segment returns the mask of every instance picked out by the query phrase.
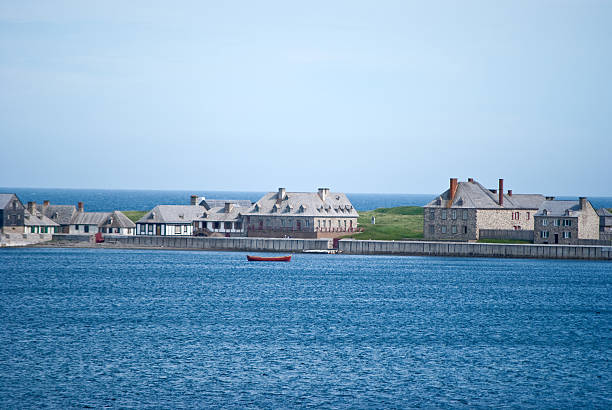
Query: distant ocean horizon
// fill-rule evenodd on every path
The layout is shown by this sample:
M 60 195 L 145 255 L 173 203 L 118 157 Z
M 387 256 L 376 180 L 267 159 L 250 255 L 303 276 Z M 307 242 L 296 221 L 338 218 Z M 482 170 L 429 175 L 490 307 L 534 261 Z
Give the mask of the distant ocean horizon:
M 244 191 L 208 191 L 186 190 L 139 190 L 117 189 L 86 189 L 42 188 L 0 187 L 0 193 L 15 193 L 24 204 L 30 201 L 41 203 L 45 200 L 49 200 L 53 204 L 68 204 L 75 205 L 79 202 L 83 202 L 86 211 L 97 212 L 106 212 L 116 210 L 149 210 L 158 205 L 164 205 L 171 204 L 182 205 L 190 204 L 190 195 L 197 195 L 212 199 L 227 199 L 231 200 L 244 199 L 254 202 L 261 198 L 266 192 Z M 409 194 L 359 193 L 346 193 L 354 207 L 359 211 L 365 211 L 380 208 L 387 208 L 401 206 L 423 206 L 440 194 Z M 603 207 L 612 209 L 612 197 L 588 197 L 592 204 L 597 209 Z M 560 196 L 556 199 L 575 199 L 578 197 Z

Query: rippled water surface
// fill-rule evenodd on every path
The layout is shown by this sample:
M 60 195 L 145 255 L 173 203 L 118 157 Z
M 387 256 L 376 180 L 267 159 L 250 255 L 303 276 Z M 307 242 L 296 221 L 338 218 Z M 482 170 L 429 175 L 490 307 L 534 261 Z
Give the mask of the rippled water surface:
M 295 255 L 292 263 L 247 263 L 244 253 L 46 249 L 0 249 L 0 398 L 2 407 L 251 407 L 436 407 L 463 406 L 612 407 L 611 355 L 612 351 L 612 264 L 605 262 L 430 258 L 323 255 Z

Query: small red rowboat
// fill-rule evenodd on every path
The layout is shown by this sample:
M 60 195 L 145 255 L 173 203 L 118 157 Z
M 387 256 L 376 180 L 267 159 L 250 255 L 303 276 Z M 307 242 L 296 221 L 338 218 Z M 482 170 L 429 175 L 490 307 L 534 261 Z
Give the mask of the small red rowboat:
M 288 262 L 291 260 L 291 256 L 271 257 L 261 257 L 257 256 L 247 255 L 247 260 L 250 261 L 262 261 L 283 262 Z

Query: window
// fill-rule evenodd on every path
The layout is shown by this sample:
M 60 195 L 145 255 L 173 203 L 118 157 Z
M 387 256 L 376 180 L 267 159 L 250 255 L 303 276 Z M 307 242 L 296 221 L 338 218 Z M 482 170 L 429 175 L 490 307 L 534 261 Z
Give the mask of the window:
M 441 212 L 442 220 L 446 220 L 447 218 L 447 210 L 442 210 Z
M 453 234 L 457 234 L 457 227 L 456 225 L 452 225 L 451 230 L 451 231 Z
M 188 231 L 188 225 L 184 225 L 183 228 L 183 233 L 187 233 Z
M 89 231 L 89 225 L 84 225 L 84 232 L 88 233 Z
M 541 238 L 548 238 L 549 236 L 549 232 L 547 231 L 541 231 L 540 234 L 541 234 Z
M 13 208 L 13 210 L 16 210 L 17 208 L 17 203 L 15 200 L 12 204 Z
M 77 230 L 79 230 L 79 225 L 75 225 L 75 230 L 79 231 Z
M 220 222 L 213 222 L 213 229 L 220 229 Z
M 435 210 L 431 209 L 429 212 L 429 218 L 430 220 L 434 220 L 435 218 Z
M 467 210 L 463 210 L 462 213 L 462 218 L 463 220 L 467 220 L 468 218 L 468 212 Z
M 434 234 L 435 233 L 435 229 L 434 225 L 429 225 L 429 232 L 430 234 Z
M 526 219 L 529 220 L 530 218 L 530 212 L 527 212 L 526 215 Z
M 560 219 L 557 219 L 553 220 L 553 225 L 555 226 L 559 226 L 561 225 L 561 221 Z
M 446 232 L 447 234 L 447 226 L 443 225 L 441 227 L 441 233 L 445 234 Z
M 231 230 L 232 226 L 232 222 L 225 222 L 224 225 L 224 229 L 229 230 Z
M 548 219 L 546 218 L 542 218 L 541 223 L 542 226 L 547 226 L 548 224 Z
M 468 231 L 467 226 L 463 226 L 463 233 L 466 234 L 467 234 Z
M 457 218 L 457 210 L 455 209 L 454 208 L 451 212 L 451 216 L 453 220 L 456 220 Z
M 242 228 L 242 223 L 240 222 L 235 222 L 234 224 L 234 228 L 237 230 L 241 230 Z
M 571 232 L 569 231 L 564 231 L 563 234 L 563 238 L 566 239 L 572 238 L 571 237 Z
M 563 222 L 563 226 L 564 226 L 568 227 L 571 226 L 571 222 L 573 222 L 569 219 L 564 219 Z

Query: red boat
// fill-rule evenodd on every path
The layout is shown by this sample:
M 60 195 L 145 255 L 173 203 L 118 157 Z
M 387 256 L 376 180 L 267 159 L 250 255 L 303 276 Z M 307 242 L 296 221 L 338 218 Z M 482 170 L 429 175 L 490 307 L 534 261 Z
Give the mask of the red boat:
M 291 260 L 291 256 L 269 257 L 263 257 L 257 256 L 247 255 L 247 260 L 250 261 L 262 261 L 283 262 L 288 262 Z

